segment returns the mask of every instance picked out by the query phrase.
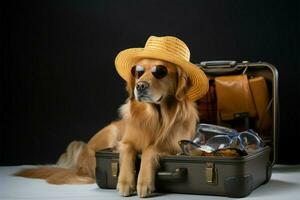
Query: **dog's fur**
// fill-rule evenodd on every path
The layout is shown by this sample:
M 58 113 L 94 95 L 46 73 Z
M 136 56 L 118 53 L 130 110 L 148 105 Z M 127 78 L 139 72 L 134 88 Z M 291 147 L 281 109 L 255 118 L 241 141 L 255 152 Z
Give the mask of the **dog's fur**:
M 159 165 L 159 157 L 163 155 L 177 154 L 180 151 L 178 141 L 184 139 L 192 139 L 195 132 L 195 127 L 198 120 L 198 115 L 195 103 L 189 100 L 186 95 L 189 84 L 188 78 L 184 71 L 172 64 L 164 61 L 151 59 L 142 59 L 137 64 L 144 66 L 146 70 L 144 74 L 138 79 L 133 77 L 127 84 L 127 89 L 129 96 L 128 101 L 120 108 L 121 120 L 112 123 L 93 136 L 87 144 L 81 142 L 75 141 L 70 144 L 64 154 L 62 154 L 55 166 L 43 167 L 32 169 L 27 169 L 17 173 L 16 175 L 26 177 L 46 179 L 49 183 L 58 184 L 68 184 L 93 183 L 95 176 L 95 151 L 107 148 L 116 148 L 120 153 L 120 171 L 118 179 L 117 189 L 122 196 L 128 196 L 136 192 L 141 197 L 149 196 L 155 189 L 154 185 L 155 181 L 155 172 Z M 169 72 L 167 76 L 161 79 L 155 79 L 151 73 L 151 67 L 157 65 L 163 65 L 167 67 Z M 142 81 L 148 82 L 150 86 L 146 95 L 140 95 L 135 86 Z M 142 153 L 140 169 L 137 180 L 135 180 L 135 158 L 137 153 Z

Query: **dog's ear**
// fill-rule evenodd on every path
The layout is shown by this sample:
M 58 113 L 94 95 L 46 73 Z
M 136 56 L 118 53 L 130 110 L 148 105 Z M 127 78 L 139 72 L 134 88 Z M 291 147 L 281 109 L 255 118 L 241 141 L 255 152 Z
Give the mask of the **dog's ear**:
M 179 67 L 177 67 L 177 87 L 175 95 L 176 99 L 180 101 L 184 100 L 186 97 L 186 92 L 190 84 L 190 83 L 189 79 L 186 73 Z
M 128 99 L 130 100 L 134 98 L 134 94 L 135 80 L 132 76 L 128 82 L 127 81 L 126 89 L 128 93 Z

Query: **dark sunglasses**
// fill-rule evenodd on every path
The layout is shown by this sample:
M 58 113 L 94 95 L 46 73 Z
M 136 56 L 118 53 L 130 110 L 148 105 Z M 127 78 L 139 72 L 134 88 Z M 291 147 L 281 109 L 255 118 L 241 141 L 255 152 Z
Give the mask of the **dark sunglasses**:
M 151 72 L 153 76 L 157 79 L 161 79 L 167 76 L 168 72 L 167 68 L 165 66 L 161 65 L 156 65 L 158 66 L 154 66 L 151 68 Z M 138 65 L 134 66 L 133 66 L 131 70 L 131 74 L 136 78 L 138 79 L 139 78 L 144 74 L 145 70 L 146 69 L 142 66 Z

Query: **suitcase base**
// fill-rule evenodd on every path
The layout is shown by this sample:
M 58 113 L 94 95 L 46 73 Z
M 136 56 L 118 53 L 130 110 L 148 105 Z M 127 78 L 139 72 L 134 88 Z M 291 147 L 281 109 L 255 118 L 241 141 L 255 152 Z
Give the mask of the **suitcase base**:
M 158 192 L 163 192 L 217 195 L 240 198 L 248 195 L 256 188 L 270 180 L 272 164 L 269 160 L 270 154 L 270 147 L 266 147 L 254 154 L 238 158 L 220 157 L 185 156 L 184 155 L 168 156 L 160 158 L 160 168 L 156 175 L 156 181 L 155 185 Z M 118 159 L 120 154 L 105 150 L 96 152 L 96 180 L 99 187 L 105 189 L 115 189 L 117 184 L 119 165 Z M 136 166 L 139 170 L 140 156 L 138 156 Z

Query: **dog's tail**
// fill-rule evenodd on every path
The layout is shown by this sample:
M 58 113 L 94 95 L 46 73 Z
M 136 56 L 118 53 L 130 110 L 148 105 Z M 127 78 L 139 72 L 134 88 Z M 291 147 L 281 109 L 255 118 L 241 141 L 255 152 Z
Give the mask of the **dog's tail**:
M 72 141 L 68 146 L 66 152 L 61 155 L 56 165 L 48 166 L 44 166 L 36 168 L 26 169 L 20 171 L 14 174 L 16 176 L 20 176 L 30 178 L 35 178 L 46 179 L 48 183 L 57 184 L 86 184 L 95 182 L 94 177 L 95 162 L 94 151 L 88 147 L 88 145 L 83 142 L 79 141 Z

